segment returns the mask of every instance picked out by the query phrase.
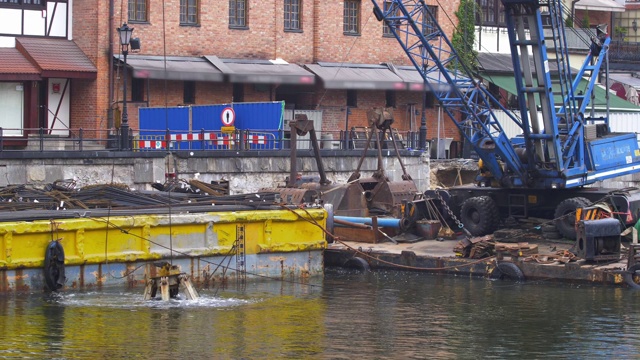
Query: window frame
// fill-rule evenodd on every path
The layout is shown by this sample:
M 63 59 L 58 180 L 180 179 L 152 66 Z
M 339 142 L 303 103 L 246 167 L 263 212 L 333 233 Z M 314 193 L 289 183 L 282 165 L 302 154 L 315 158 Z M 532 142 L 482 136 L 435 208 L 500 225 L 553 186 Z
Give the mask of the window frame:
M 424 20 L 423 30 L 423 34 L 424 36 L 428 27 L 429 27 L 433 29 L 437 29 L 438 28 L 438 24 L 439 6 L 437 5 L 426 5 L 429 10 L 434 14 L 435 21 L 431 21 L 430 17 L 427 14 L 427 16 Z
M 248 0 L 229 0 L 229 12 L 228 16 L 229 28 L 236 29 L 248 29 Z M 244 16 L 238 17 L 238 4 L 242 4 L 243 8 L 241 9 Z M 243 20 L 242 24 L 238 24 L 238 18 Z M 234 11 L 232 16 L 232 8 Z
M 0 2 L 0 7 L 5 8 L 31 9 L 46 9 L 46 0 L 4 0 Z M 29 3 L 25 4 L 24 1 L 30 1 L 32 2 L 37 1 L 41 2 L 38 4 Z M 61 2 L 67 2 L 66 0 L 62 0 Z
M 137 78 L 133 77 L 131 80 L 131 102 L 145 102 L 145 90 L 147 79 L 141 78 Z
M 179 13 L 180 18 L 179 20 L 180 26 L 199 26 L 200 22 L 200 0 L 180 0 L 180 15 Z M 190 14 L 189 11 L 191 9 L 195 9 L 195 14 Z M 195 21 L 189 21 L 189 17 L 193 17 L 191 16 L 195 17 Z M 196 3 L 193 6 L 189 4 L 192 1 Z M 186 13 L 182 11 L 186 9 Z
M 233 83 L 232 88 L 232 102 L 236 103 L 240 102 L 244 102 L 245 94 L 244 87 L 245 83 Z
M 149 0 L 128 0 L 128 15 L 127 15 L 129 23 L 149 23 L 149 4 L 150 6 Z M 144 19 L 138 19 L 138 14 L 142 12 L 137 8 L 141 5 L 144 5 L 144 16 L 143 14 Z M 133 7 L 133 12 L 132 10 Z
M 183 104 L 188 105 L 197 103 L 196 102 L 196 82 L 194 81 L 190 81 L 186 80 L 184 81 L 183 82 Z
M 302 32 L 302 0 L 283 0 L 283 25 L 284 31 L 289 32 Z M 292 22 L 297 22 L 297 28 L 291 25 Z M 294 14 L 296 14 L 295 19 L 292 19 Z M 294 12 L 293 8 L 298 8 Z M 288 15 L 289 19 L 286 19 Z
M 501 0 L 476 0 L 476 3 L 479 9 L 479 10 L 476 16 L 476 25 L 487 26 L 502 27 L 506 27 L 506 21 L 504 11 L 504 6 Z
M 394 36 L 389 27 L 385 21 L 383 21 L 382 36 L 385 37 L 394 37 Z M 383 11 L 387 11 L 388 7 L 391 5 L 392 1 L 386 0 L 383 3 Z
M 396 108 L 397 106 L 397 92 L 394 90 L 386 90 L 385 93 L 385 107 L 387 108 L 391 107 L 392 108 Z
M 358 98 L 358 91 L 355 89 L 347 89 L 346 92 L 346 106 L 352 108 L 357 108 Z
M 360 34 L 361 18 L 360 14 L 361 10 L 361 0 L 344 0 L 343 15 L 343 35 L 359 36 Z M 355 9 L 351 8 L 355 6 Z

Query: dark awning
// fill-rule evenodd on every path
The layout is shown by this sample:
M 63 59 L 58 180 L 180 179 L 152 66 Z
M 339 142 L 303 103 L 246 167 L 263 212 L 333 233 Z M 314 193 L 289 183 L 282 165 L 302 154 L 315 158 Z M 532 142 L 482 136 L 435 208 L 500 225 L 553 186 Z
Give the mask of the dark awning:
M 216 56 L 205 56 L 206 59 L 228 77 L 228 82 L 239 83 L 252 83 L 285 84 L 312 85 L 315 83 L 315 75 L 298 65 L 288 63 L 282 59 L 274 60 L 244 59 L 221 59 Z
M 93 63 L 79 47 L 72 41 L 64 39 L 42 38 L 16 38 L 16 49 L 40 70 L 40 76 L 47 78 L 57 77 L 62 78 L 72 78 L 93 79 L 97 79 L 97 69 Z
M 307 64 L 304 66 L 322 79 L 325 88 L 330 89 L 348 89 L 371 90 L 406 90 L 406 85 L 402 78 L 390 71 L 388 67 L 384 65 L 343 63 L 330 63 L 320 62 L 317 64 Z
M 424 80 L 414 66 L 396 66 L 390 63 L 384 64 L 395 74 L 401 78 L 406 85 L 407 90 L 412 91 L 422 91 L 425 89 Z M 435 69 L 427 73 L 427 77 L 428 81 L 431 86 L 427 87 L 427 91 L 433 90 L 434 91 L 446 91 L 450 88 L 447 84 L 447 80 L 442 76 L 440 70 Z M 452 79 L 455 76 L 451 75 Z
M 159 56 L 129 55 L 127 58 L 127 65 L 133 68 L 133 77 L 138 78 L 158 79 L 192 81 L 199 81 L 222 82 L 224 79 L 224 75 L 203 57 L 179 57 L 175 56 L 167 57 Z M 115 60 L 123 61 L 122 56 L 115 56 Z
M 40 70 L 25 57 L 15 48 L 0 48 L 0 59 L 4 59 L 0 64 L 0 81 L 26 81 L 41 80 Z

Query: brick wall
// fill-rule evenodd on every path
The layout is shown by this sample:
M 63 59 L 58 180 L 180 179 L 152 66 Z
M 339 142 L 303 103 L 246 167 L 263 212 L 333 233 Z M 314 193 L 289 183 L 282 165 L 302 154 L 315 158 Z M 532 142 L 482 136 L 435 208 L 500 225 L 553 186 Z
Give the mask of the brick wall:
M 382 36 L 382 23 L 377 21 L 372 13 L 373 5 L 367 0 L 360 1 L 360 35 L 352 36 L 343 34 L 343 1 L 302 0 L 302 31 L 289 33 L 283 29 L 283 0 L 248 0 L 247 29 L 231 29 L 228 25 L 228 1 L 200 0 L 200 22 L 198 26 L 180 26 L 179 21 L 179 0 L 149 1 L 149 22 L 128 24 L 135 29 L 133 37 L 141 38 L 141 55 L 193 56 L 214 55 L 223 58 L 246 58 L 267 59 L 282 58 L 290 63 L 341 62 L 377 64 L 383 62 L 406 65 L 410 64 L 407 57 L 395 39 Z M 108 22 L 108 0 L 88 0 L 73 2 L 74 36 L 76 41 L 95 63 L 99 70 L 99 75 L 93 89 L 76 86 L 73 93 L 94 98 L 93 115 L 80 117 L 74 104 L 72 126 L 87 122 L 106 127 L 106 111 L 108 107 L 108 49 L 109 29 L 118 27 L 126 20 L 127 2 L 116 3 L 113 25 Z M 323 128 L 345 129 L 346 90 L 326 90 L 317 85 L 297 98 L 296 108 L 319 109 L 324 111 Z M 152 81 L 150 89 L 150 106 L 174 106 L 183 102 L 183 81 Z M 419 130 L 420 114 L 415 117 L 413 125 L 407 118 L 407 103 L 416 103 L 417 112 L 422 112 L 422 94 L 418 92 L 397 92 L 394 128 Z M 386 101 L 385 91 L 358 91 L 358 107 L 352 110 L 349 120 L 349 126 L 363 126 L 367 124 L 366 111 L 372 107 L 383 107 Z M 231 102 L 232 90 L 231 84 L 197 82 L 195 104 Z M 457 0 L 445 3 L 428 0 L 427 4 L 443 6 L 437 11 L 440 24 L 449 35 L 455 26 L 448 19 L 455 19 L 454 12 L 458 4 Z M 266 89 L 247 84 L 244 90 L 244 102 L 275 100 L 276 88 Z M 129 119 L 132 129 L 137 127 L 137 107 L 147 105 L 132 103 L 129 109 Z M 427 109 L 428 133 L 435 132 L 436 117 L 434 109 Z M 122 79 L 115 86 L 115 101 L 122 101 Z M 119 52 L 117 32 L 113 30 L 112 39 L 115 52 Z M 458 131 L 451 125 L 446 131 L 453 133 Z
M 108 82 L 109 74 L 108 57 L 105 57 L 103 48 L 108 47 L 108 37 L 101 35 L 108 24 L 108 16 L 99 16 L 102 11 L 108 11 L 107 1 L 96 0 L 74 1 L 72 10 L 73 24 L 73 41 L 78 45 L 97 68 L 97 79 L 93 81 L 73 79 L 71 83 L 70 124 L 72 128 L 84 128 L 86 137 L 105 138 L 107 128 L 106 115 L 108 107 Z M 97 130 L 101 131 L 91 131 L 90 129 Z
M 611 13 L 609 12 L 599 11 L 575 10 L 575 22 L 574 26 L 578 28 L 579 27 L 583 27 L 582 24 L 584 24 L 585 19 L 588 18 L 591 27 L 601 24 L 611 24 Z M 613 28 L 610 26 L 608 26 L 608 30 L 611 35 L 613 32 Z

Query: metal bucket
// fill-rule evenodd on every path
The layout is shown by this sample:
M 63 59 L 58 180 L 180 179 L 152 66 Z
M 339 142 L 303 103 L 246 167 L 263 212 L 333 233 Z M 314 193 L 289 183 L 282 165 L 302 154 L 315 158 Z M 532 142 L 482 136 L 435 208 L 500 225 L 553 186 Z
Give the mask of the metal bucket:
M 441 223 L 437 220 L 420 220 L 416 222 L 416 226 L 417 234 L 422 237 L 426 239 L 436 239 L 439 232 L 441 228 Z

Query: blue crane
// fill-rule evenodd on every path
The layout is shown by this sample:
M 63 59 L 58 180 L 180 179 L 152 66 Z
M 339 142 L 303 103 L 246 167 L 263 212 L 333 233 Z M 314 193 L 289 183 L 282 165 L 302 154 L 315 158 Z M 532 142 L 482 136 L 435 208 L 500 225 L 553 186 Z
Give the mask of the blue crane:
M 566 219 L 566 215 L 599 199 L 613 196 L 611 190 L 585 187 L 598 181 L 640 171 L 640 152 L 635 134 L 611 133 L 607 118 L 593 119 L 585 116 L 602 65 L 606 58 L 610 39 L 602 29 L 591 40 L 590 52 L 580 69 L 574 75 L 569 63 L 561 0 L 503 0 L 518 98 L 518 111 L 514 113 L 502 105 L 474 75 L 462 61 L 432 12 L 423 0 L 373 0 L 375 18 L 385 23 L 424 80 L 426 89 L 434 94 L 441 107 L 478 154 L 480 171 L 473 187 L 463 186 L 448 189 L 446 195 L 438 194 L 438 198 L 456 212 L 473 235 L 482 235 L 496 229 L 502 218 L 513 216 L 528 216 L 551 211 L 557 219 L 556 224 L 565 236 L 575 236 L 573 221 Z M 638 213 L 638 202 L 630 192 L 620 191 L 612 203 L 616 209 L 634 215 L 622 221 L 628 224 Z M 496 115 L 496 110 L 500 110 L 522 130 L 522 136 L 517 139 L 508 139 Z M 543 12 L 549 14 L 550 30 L 545 33 L 543 26 Z M 579 91 L 578 86 L 583 78 L 588 78 L 587 90 Z M 552 76 L 551 66 L 554 62 L 558 76 Z M 554 93 L 560 97 L 561 101 L 554 100 Z

